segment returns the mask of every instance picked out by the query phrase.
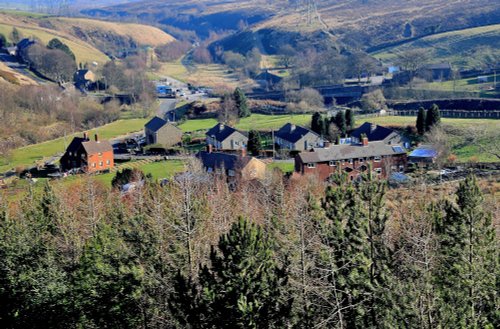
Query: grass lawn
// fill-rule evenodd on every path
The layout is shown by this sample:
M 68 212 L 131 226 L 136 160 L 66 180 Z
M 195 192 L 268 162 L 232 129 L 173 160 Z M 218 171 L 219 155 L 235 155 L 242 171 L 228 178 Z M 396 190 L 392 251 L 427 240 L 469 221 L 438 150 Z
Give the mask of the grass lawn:
M 446 91 L 454 91 L 461 92 L 459 91 L 470 92 L 475 92 L 479 93 L 487 90 L 493 86 L 494 79 L 494 75 L 487 76 L 488 81 L 483 83 L 478 83 L 477 77 L 470 78 L 453 81 L 434 82 L 428 83 L 419 84 L 415 86 L 415 89 L 433 90 Z
M 268 165 L 268 169 L 272 169 L 276 168 L 280 169 L 283 173 L 287 173 L 295 171 L 294 170 L 294 163 L 277 162 L 273 162 Z
M 236 128 L 243 131 L 248 131 L 253 129 L 263 131 L 277 130 L 287 123 L 293 123 L 297 125 L 309 126 L 311 121 L 311 114 L 281 115 L 252 114 L 250 117 L 241 119 L 237 125 L 236 123 Z M 215 119 L 196 119 L 192 120 L 189 120 L 179 126 L 185 132 L 190 132 L 200 130 L 207 130 L 214 126 L 218 121 Z
M 183 172 L 185 168 L 184 163 L 180 160 L 170 160 L 168 161 L 162 161 L 146 164 L 142 166 L 136 167 L 146 174 L 151 174 L 154 180 L 156 181 L 163 178 L 168 178 L 172 177 L 175 173 Z M 96 181 L 100 182 L 107 186 L 111 186 L 111 182 L 116 173 L 108 173 L 104 174 L 95 176 Z
M 0 173 L 19 166 L 29 166 L 42 159 L 50 157 L 59 153 L 63 153 L 74 136 L 79 136 L 82 134 L 80 133 L 41 143 L 28 146 L 14 150 L 10 158 L 8 159 L 0 159 Z M 141 130 L 148 119 L 131 119 L 129 120 L 119 120 L 104 126 L 90 130 L 89 131 L 89 136 L 93 136 L 95 133 L 99 133 L 100 138 L 104 140 L 118 137 L 125 134 Z

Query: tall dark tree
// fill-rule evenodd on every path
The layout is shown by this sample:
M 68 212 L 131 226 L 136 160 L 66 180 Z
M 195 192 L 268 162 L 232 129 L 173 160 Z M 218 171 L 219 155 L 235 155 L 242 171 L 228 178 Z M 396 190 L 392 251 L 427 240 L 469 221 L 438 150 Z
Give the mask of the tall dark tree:
M 262 148 L 262 141 L 261 136 L 259 132 L 255 130 L 250 130 L 252 131 L 249 131 L 247 148 L 249 153 L 255 156 L 258 156 L 260 151 Z
M 428 110 L 426 118 L 426 131 L 430 131 L 433 127 L 439 124 L 441 120 L 441 117 L 439 107 L 435 104 L 433 104 L 429 110 Z
M 311 125 L 311 130 L 319 135 L 324 135 L 325 133 L 325 127 L 324 122 L 322 116 L 319 112 L 315 112 L 312 116 Z
M 483 196 L 474 176 L 470 175 L 461 182 L 456 194 L 457 198 L 456 205 L 449 203 L 445 208 L 446 214 L 436 224 L 436 231 L 439 243 L 438 254 L 439 262 L 435 278 L 439 290 L 440 318 L 442 326 L 477 328 L 498 327 L 500 319 L 498 315 L 498 278 L 499 264 L 498 251 L 491 214 L 483 209 Z
M 7 45 L 7 40 L 5 36 L 5 35 L 0 33 L 0 47 L 6 47 Z
M 288 275 L 286 269 L 278 266 L 273 256 L 274 252 L 270 238 L 265 238 L 261 228 L 241 218 L 227 234 L 221 237 L 217 249 L 213 248 L 210 255 L 210 266 L 204 266 L 199 273 L 199 287 L 195 290 L 191 281 L 179 276 L 170 303 L 173 312 L 179 323 L 179 327 L 200 328 L 282 328 L 287 326 L 290 321 L 292 300 L 286 294 L 288 283 Z M 190 297 L 190 301 L 185 297 Z
M 14 27 L 10 35 L 10 39 L 12 43 L 17 44 L 22 38 L 22 36 L 19 30 L 15 27 Z
M 233 95 L 236 105 L 238 112 L 238 117 L 241 118 L 249 117 L 251 114 L 250 110 L 246 96 L 243 92 L 238 86 L 234 91 Z
M 347 131 L 347 127 L 346 120 L 345 112 L 341 110 L 341 111 L 338 112 L 334 118 L 334 121 L 336 125 L 341 133 L 342 136 L 345 136 Z
M 345 115 L 346 119 L 346 123 L 347 129 L 351 130 L 354 129 L 355 123 L 355 118 L 354 111 L 350 108 L 346 110 L 346 114 Z
M 420 107 L 418 113 L 417 117 L 416 124 L 417 131 L 419 135 L 423 135 L 425 133 L 426 129 L 426 110 L 422 107 Z

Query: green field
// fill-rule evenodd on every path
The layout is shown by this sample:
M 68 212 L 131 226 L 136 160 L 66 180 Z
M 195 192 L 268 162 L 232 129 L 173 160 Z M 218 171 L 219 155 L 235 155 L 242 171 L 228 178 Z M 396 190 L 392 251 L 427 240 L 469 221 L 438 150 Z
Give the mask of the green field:
M 469 161 L 472 159 L 485 162 L 490 162 L 499 161 L 493 156 L 483 152 L 479 146 L 474 144 L 467 140 L 468 134 L 468 128 L 473 127 L 480 127 L 485 134 L 483 138 L 478 143 L 485 145 L 493 140 L 500 138 L 500 120 L 488 119 L 465 119 L 443 118 L 442 123 L 448 132 L 449 141 L 451 148 L 451 152 L 457 156 L 459 161 Z M 365 122 L 371 122 L 381 125 L 397 127 L 415 126 L 416 117 L 407 116 L 383 116 L 385 117 L 365 118 L 357 118 L 357 124 L 360 125 Z
M 252 114 L 250 117 L 241 119 L 239 123 L 235 125 L 238 130 L 248 131 L 253 129 L 262 131 L 277 130 L 287 123 L 293 123 L 297 125 L 308 126 L 310 125 L 311 118 L 311 114 L 283 115 L 274 115 Z M 218 121 L 215 119 L 196 119 L 192 120 L 189 120 L 179 126 L 185 132 L 190 132 L 200 130 L 207 130 L 213 127 Z
M 469 54 L 480 47 L 491 47 L 495 52 L 500 52 L 500 24 L 492 25 L 436 34 L 412 41 L 395 47 L 387 48 L 383 50 L 372 53 L 372 55 L 386 63 L 390 63 L 394 61 L 397 53 L 412 49 L 422 49 L 427 51 L 431 56 L 433 62 L 441 62 L 446 61 L 463 68 L 472 67 L 478 64 L 479 57 Z
M 36 162 L 47 158 L 59 153 L 63 153 L 74 136 L 81 135 L 81 133 L 33 145 L 28 146 L 14 150 L 10 158 L 11 159 L 0 159 L 0 173 L 19 166 L 29 166 Z M 129 120 L 119 120 L 110 124 L 95 129 L 89 130 L 89 135 L 92 136 L 97 132 L 102 140 L 111 139 L 125 134 L 141 130 L 148 119 L 131 119 Z
M 183 172 L 185 169 L 184 163 L 179 160 L 172 160 L 170 161 L 165 161 L 155 162 L 140 166 L 138 168 L 147 175 L 150 174 L 155 182 L 160 179 L 172 177 L 175 173 Z M 106 185 L 107 186 L 111 186 L 111 182 L 113 177 L 117 174 L 113 173 L 108 173 L 104 174 L 95 176 L 96 180 Z
M 477 93 L 486 92 L 493 86 L 494 79 L 494 75 L 489 75 L 486 82 L 479 83 L 477 77 L 464 79 L 460 79 L 453 81 L 434 82 L 428 83 L 416 84 L 414 88 L 416 89 L 433 90 L 441 91 L 460 92 L 473 92 Z M 500 76 L 496 78 L 500 81 Z

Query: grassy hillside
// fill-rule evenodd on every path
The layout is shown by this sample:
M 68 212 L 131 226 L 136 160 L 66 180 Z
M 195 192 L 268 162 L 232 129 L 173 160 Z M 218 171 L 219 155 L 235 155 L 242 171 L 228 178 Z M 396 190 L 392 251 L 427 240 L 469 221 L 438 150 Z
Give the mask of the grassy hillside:
M 9 40 L 9 34 L 11 33 L 14 26 L 19 30 L 23 37 L 33 37 L 39 39 L 46 44 L 53 38 L 58 38 L 70 48 L 76 56 L 76 60 L 78 63 L 93 62 L 104 63 L 109 60 L 105 54 L 94 47 L 82 41 L 70 36 L 65 33 L 61 33 L 44 29 L 36 28 L 23 27 L 10 24 L 5 24 L 1 23 L 1 15 L 0 17 L 0 33 L 4 34 Z
M 394 47 L 390 47 L 386 49 L 373 53 L 374 56 L 386 62 L 391 62 L 395 57 L 397 53 L 412 49 L 422 49 L 430 53 L 433 61 L 438 62 L 446 61 L 461 67 L 472 67 L 478 64 L 476 56 L 469 56 L 472 52 L 480 47 L 486 46 L 493 48 L 496 52 L 500 53 L 500 24 L 466 29 L 451 32 L 441 33 L 429 36 Z
M 239 0 L 216 1 L 206 0 L 188 0 L 180 2 L 153 0 L 144 0 L 137 2 L 92 10 L 86 10 L 82 13 L 92 16 L 160 23 L 194 31 L 203 36 L 208 34 L 208 30 L 226 30 L 241 31 L 241 22 L 247 23 L 249 28 L 245 29 L 254 33 L 257 46 L 271 41 L 262 38 L 264 34 L 259 32 L 268 30 L 284 32 L 308 32 L 321 31 L 322 35 L 349 46 L 367 48 L 387 43 L 441 32 L 500 23 L 500 9 L 496 2 L 488 0 L 469 1 L 465 0 L 408 0 L 404 1 L 394 0 L 333 0 L 293 1 L 279 0 L 274 1 L 260 0 L 249 1 Z
M 22 12 L 6 11 L 0 11 L 0 32 L 8 37 L 14 26 L 18 29 L 24 37 L 35 37 L 46 43 L 51 39 L 56 37 L 69 46 L 77 58 L 77 62 L 92 62 L 105 63 L 108 59 L 107 54 L 111 54 L 137 47 L 156 46 L 168 43 L 174 40 L 170 35 L 154 27 L 137 24 L 127 24 L 107 22 L 89 19 L 69 18 L 41 15 Z

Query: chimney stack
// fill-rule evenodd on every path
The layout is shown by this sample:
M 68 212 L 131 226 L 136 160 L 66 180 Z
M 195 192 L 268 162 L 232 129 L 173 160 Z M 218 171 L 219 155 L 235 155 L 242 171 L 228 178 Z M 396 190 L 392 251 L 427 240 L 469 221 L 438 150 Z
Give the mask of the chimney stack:
M 362 136 L 362 145 L 364 146 L 368 146 L 368 139 L 365 135 L 363 138 Z
M 213 146 L 211 144 L 207 144 L 207 151 L 208 153 L 212 153 L 213 151 Z
M 376 124 L 371 123 L 370 126 L 370 131 L 373 132 L 376 130 L 377 126 Z
M 331 145 L 330 141 L 326 140 L 324 142 L 324 148 L 329 148 Z
M 99 143 L 99 140 L 97 132 L 94 136 L 95 137 L 95 141 Z
M 296 129 L 296 125 L 295 124 L 291 124 L 290 129 L 291 133 L 292 132 Z
M 244 146 L 241 150 L 241 155 L 242 157 L 246 157 L 247 155 L 247 150 Z
M 84 132 L 83 135 L 84 140 L 87 141 L 89 140 L 88 135 L 88 133 L 86 132 Z
M 219 129 L 220 131 L 224 130 L 225 125 L 223 124 L 225 123 L 220 123 L 219 125 Z

